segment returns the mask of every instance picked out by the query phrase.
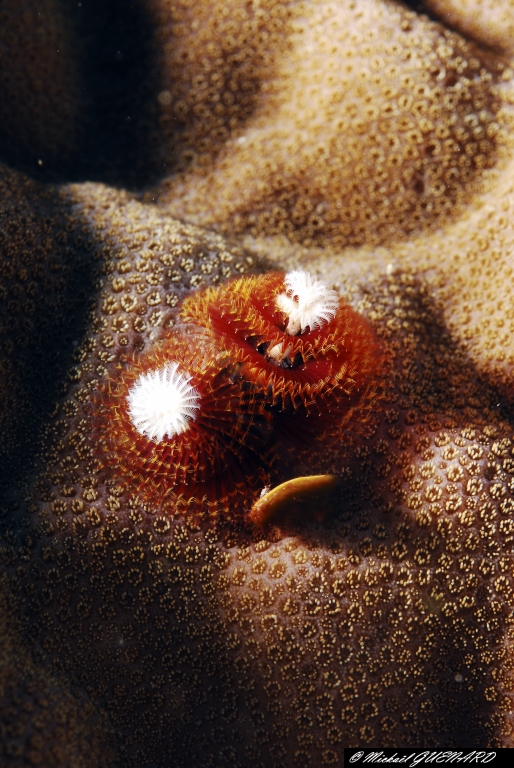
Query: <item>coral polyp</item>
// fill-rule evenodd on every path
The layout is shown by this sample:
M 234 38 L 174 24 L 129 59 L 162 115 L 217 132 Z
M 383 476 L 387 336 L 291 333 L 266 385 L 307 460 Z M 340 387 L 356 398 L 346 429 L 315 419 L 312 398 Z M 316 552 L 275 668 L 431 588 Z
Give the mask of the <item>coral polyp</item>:
M 262 403 L 262 394 L 244 376 L 244 367 L 235 362 L 205 334 L 186 330 L 170 336 L 146 354 L 128 361 L 107 381 L 98 403 L 96 429 L 103 467 L 112 467 L 150 503 L 172 506 L 174 512 L 221 517 L 244 508 L 253 501 L 272 475 L 272 465 L 270 417 Z

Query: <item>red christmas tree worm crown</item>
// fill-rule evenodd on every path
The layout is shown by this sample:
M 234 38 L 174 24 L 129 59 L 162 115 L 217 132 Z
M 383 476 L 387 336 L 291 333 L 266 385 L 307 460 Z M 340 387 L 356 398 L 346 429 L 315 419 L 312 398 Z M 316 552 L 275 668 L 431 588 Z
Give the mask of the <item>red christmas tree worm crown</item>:
M 117 466 L 120 472 L 146 499 L 155 503 L 172 502 L 175 511 L 188 512 L 197 516 L 207 512 L 213 517 L 223 517 L 229 512 L 246 509 L 270 480 L 272 462 L 270 417 L 264 406 L 262 393 L 245 377 L 244 367 L 234 362 L 206 334 L 194 329 L 172 334 L 154 349 L 120 368 L 117 380 L 109 380 L 100 397 L 97 428 L 104 466 Z
M 357 432 L 375 408 L 378 401 L 384 363 L 384 354 L 369 323 L 323 283 L 305 271 L 298 270 L 286 274 L 274 272 L 265 275 L 239 278 L 216 289 L 209 289 L 189 297 L 183 304 L 182 315 L 185 320 L 208 328 L 229 351 L 234 360 L 244 362 L 253 383 L 263 391 L 274 416 L 277 435 L 283 439 L 289 435 L 293 442 L 306 444 L 310 440 L 343 435 L 341 428 Z

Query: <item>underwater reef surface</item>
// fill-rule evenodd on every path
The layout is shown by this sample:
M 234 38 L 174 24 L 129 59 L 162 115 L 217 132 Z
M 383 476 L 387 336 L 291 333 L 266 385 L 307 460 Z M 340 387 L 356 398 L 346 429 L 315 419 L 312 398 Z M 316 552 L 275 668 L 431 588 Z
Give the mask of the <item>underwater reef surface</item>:
M 282 0 L 141 0 L 124 5 L 112 0 L 4 0 L 0 15 L 0 762 L 10 768 L 30 766 L 321 766 L 341 763 L 343 746 L 418 746 L 456 749 L 513 746 L 514 538 L 514 137 L 513 2 L 432 0 L 422 3 L 381 0 L 293 2 Z M 318 275 L 369 320 L 389 357 L 387 394 L 370 433 L 303 456 L 296 475 L 334 473 L 341 478 L 334 516 L 293 513 L 261 532 L 241 523 L 190 520 L 144 502 L 115 469 L 100 469 L 94 442 L 95 392 L 127 357 L 148 349 L 176 325 L 180 301 L 198 288 L 218 285 L 233 276 L 302 267 Z

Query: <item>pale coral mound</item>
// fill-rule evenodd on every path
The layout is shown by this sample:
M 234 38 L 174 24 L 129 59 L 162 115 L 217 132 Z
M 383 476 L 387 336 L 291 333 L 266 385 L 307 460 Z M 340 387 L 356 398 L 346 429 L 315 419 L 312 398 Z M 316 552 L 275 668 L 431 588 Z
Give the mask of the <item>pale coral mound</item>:
M 514 226 L 513 221 L 514 199 L 514 165 L 510 163 L 496 184 L 494 191 L 476 201 L 458 221 L 432 236 L 414 241 L 408 248 L 399 247 L 391 250 L 391 258 L 406 256 L 409 263 L 423 264 L 434 272 L 434 292 L 441 297 L 444 322 L 467 351 L 477 368 L 499 387 L 503 396 L 507 395 L 511 400 L 514 395 L 514 307 L 513 299 L 514 263 Z
M 503 61 L 489 56 L 474 44 L 395 3 L 372 0 L 357 3 L 347 2 L 295 3 L 277 20 L 265 2 L 259 13 L 267 15 L 271 35 L 283 29 L 284 41 L 265 71 L 254 63 L 252 52 L 259 25 L 245 24 L 236 13 L 228 39 L 241 56 L 240 45 L 249 43 L 244 55 L 245 73 L 254 73 L 257 83 L 248 84 L 223 78 L 225 59 L 215 47 L 189 48 L 186 66 L 173 55 L 165 61 L 171 79 L 187 88 L 188 110 L 182 97 L 169 103 L 170 116 L 180 119 L 181 110 L 192 116 L 191 127 L 178 137 L 177 156 L 192 159 L 187 174 L 172 174 L 153 195 L 177 215 L 233 233 L 282 235 L 305 245 L 341 246 L 390 242 L 451 215 L 483 185 L 484 177 L 503 152 L 510 115 L 502 100 L 512 75 Z M 241 88 L 252 97 L 252 110 L 243 123 L 230 115 L 238 100 Z M 194 34 L 179 25 L 178 50 Z M 190 9 L 189 30 L 204 27 Z M 168 46 L 173 50 L 175 28 L 170 25 Z
M 423 4 L 430 10 L 436 13 L 442 22 L 483 44 L 510 56 L 514 53 L 514 3 L 510 0 L 447 0 L 424 0 Z

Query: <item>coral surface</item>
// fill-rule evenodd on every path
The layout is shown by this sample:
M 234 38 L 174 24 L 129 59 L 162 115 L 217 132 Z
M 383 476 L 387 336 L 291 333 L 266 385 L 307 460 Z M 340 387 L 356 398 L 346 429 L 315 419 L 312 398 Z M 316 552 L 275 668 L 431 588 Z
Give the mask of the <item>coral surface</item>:
M 0 21 L 0 426 L 0 542 L 2 626 L 0 636 L 0 753 L 5 766 L 78 765 L 283 768 L 341 764 L 343 746 L 415 746 L 466 749 L 514 745 L 514 460 L 513 315 L 514 183 L 513 75 L 509 31 L 514 22 L 511 2 L 304 1 L 140 0 L 131 4 L 21 0 L 3 4 Z M 319 277 L 369 323 L 389 361 L 387 384 L 371 430 L 299 458 L 293 474 L 325 477 L 293 483 L 270 498 L 279 500 L 263 529 L 177 517 L 172 506 L 145 500 L 117 467 L 102 467 L 95 435 L 95 398 L 118 365 L 150 355 L 180 321 L 180 303 L 196 289 L 224 288 L 226 280 L 271 269 L 306 269 Z

